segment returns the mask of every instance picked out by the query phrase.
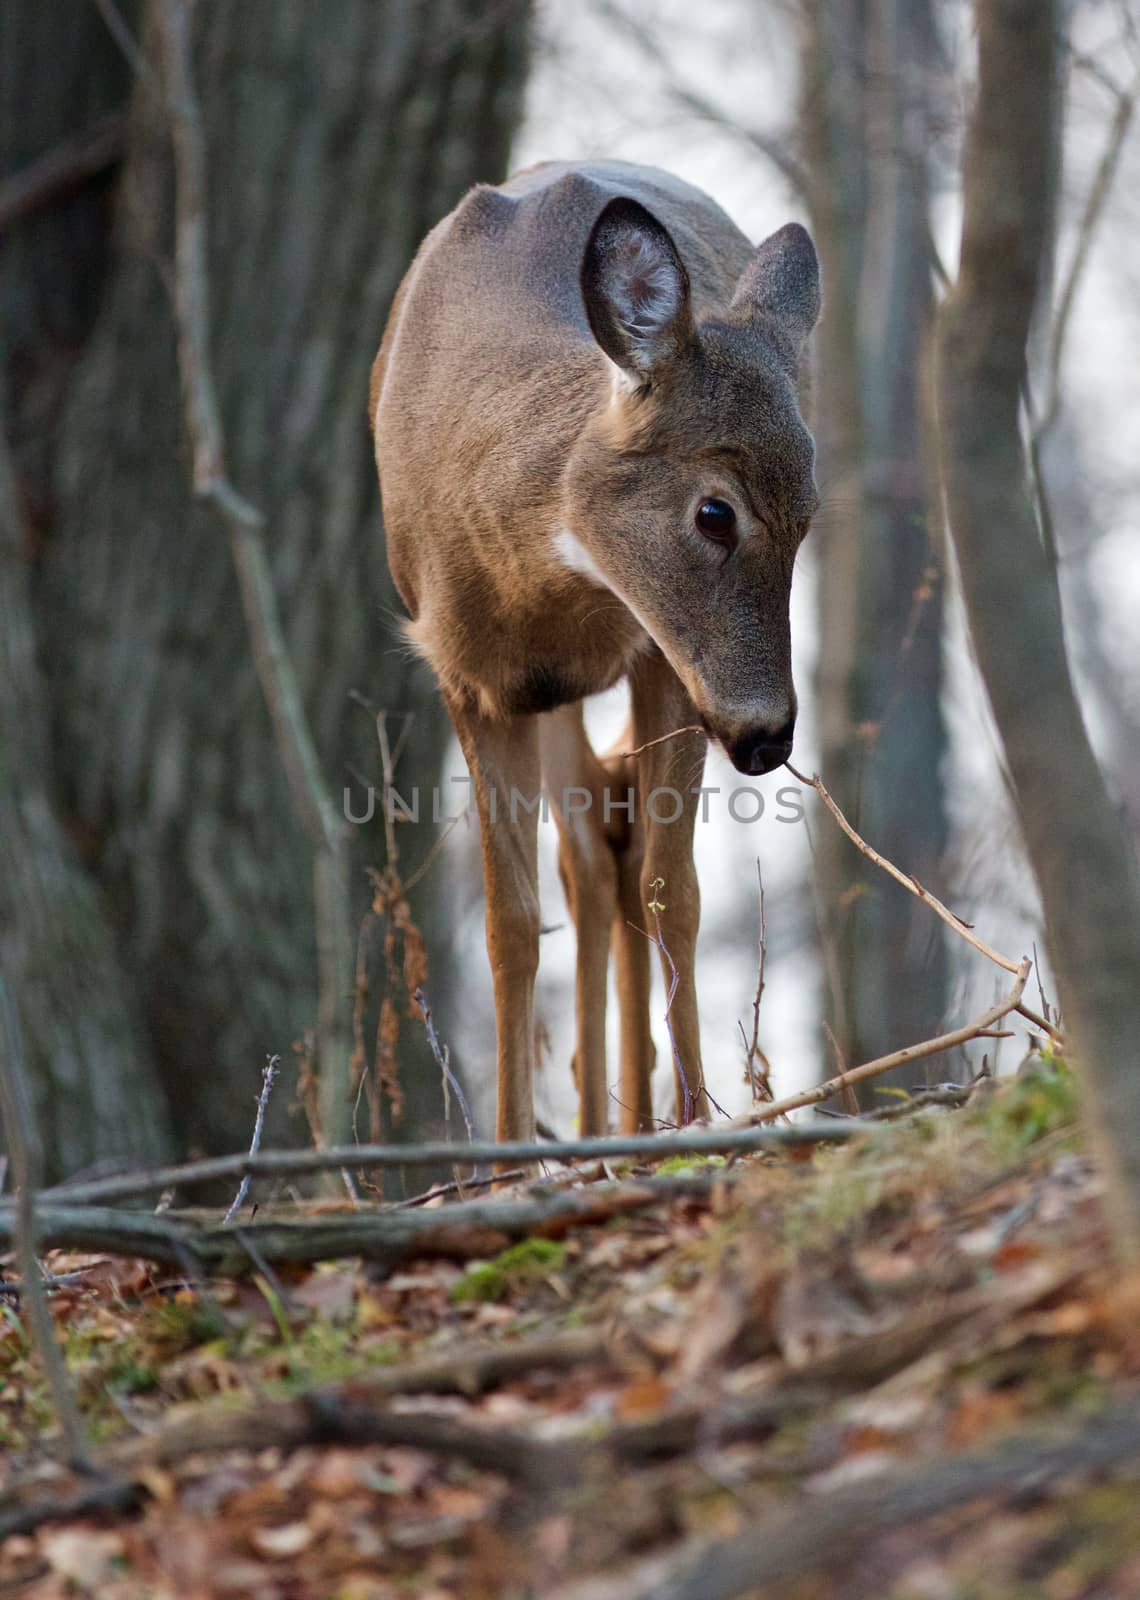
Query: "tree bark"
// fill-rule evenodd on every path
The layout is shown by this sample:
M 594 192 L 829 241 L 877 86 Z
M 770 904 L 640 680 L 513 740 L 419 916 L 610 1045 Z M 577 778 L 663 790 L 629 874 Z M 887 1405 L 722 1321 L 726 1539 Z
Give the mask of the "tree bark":
M 820 434 L 824 506 L 816 530 L 820 648 L 817 682 L 823 775 L 844 810 L 866 836 L 922 879 L 939 886 L 947 826 L 939 771 L 947 742 L 942 711 L 940 535 L 929 489 L 924 423 L 923 351 L 932 315 L 928 195 L 929 93 L 937 53 L 930 6 L 891 0 L 812 0 L 805 8 L 801 120 L 814 179 L 810 194 L 826 289 L 820 356 Z M 830 828 L 817 841 L 832 1030 L 843 1059 L 851 1064 L 881 1055 L 936 1026 L 945 1011 L 949 982 L 946 942 L 905 892 L 867 874 L 866 863 Z
M 50 205 L 27 207 L 5 234 L 0 263 L 0 962 L 21 1019 L 27 1070 L 51 1176 L 80 1169 L 96 1161 L 148 1163 L 171 1153 L 169 1121 L 139 1013 L 125 975 L 102 896 L 56 811 L 50 710 L 40 669 L 33 593 L 40 542 L 50 519 L 50 452 L 76 353 L 90 330 L 103 277 L 110 210 L 110 183 L 105 162 L 72 183 L 56 183 Z M 125 102 L 128 72 L 93 7 L 79 8 L 61 29 L 60 6 L 0 8 L 0 170 L 6 178 L 25 172 L 44 154 L 101 125 Z
M 942 470 L 973 640 L 1000 734 L 1028 853 L 1042 894 L 1050 953 L 1075 1057 L 1087 1078 L 1087 1115 L 1104 1161 L 1109 1205 L 1121 1256 L 1132 1267 L 1140 1265 L 1140 880 L 1134 853 L 1092 752 L 1070 675 L 1056 581 L 1029 499 L 1019 413 L 1028 338 L 1053 224 L 1052 128 L 1059 111 L 1056 92 L 1057 15 L 1054 0 L 982 0 L 978 7 L 979 91 L 966 152 L 964 221 L 959 278 L 939 315 L 938 340 Z
M 169 132 L 150 26 L 144 16 L 142 51 L 151 68 L 134 86 L 110 280 L 73 382 L 52 466 L 59 500 L 36 593 L 41 654 L 51 697 L 59 797 L 70 826 L 82 830 L 184 1148 L 223 1149 L 245 1141 L 266 1052 L 286 1053 L 316 1022 L 316 976 L 311 847 L 294 817 L 253 666 L 229 549 L 208 509 L 193 504 L 169 291 L 172 189 Z M 331 0 L 319 6 L 235 5 L 199 0 L 195 7 L 195 73 L 208 139 L 213 357 L 233 484 L 264 512 L 277 601 L 321 759 L 336 795 L 360 773 L 380 786 L 375 726 L 349 693 L 416 717 L 399 773 L 405 785 L 435 783 L 448 733 L 429 672 L 401 653 L 383 544 L 366 411 L 368 376 L 391 296 L 420 238 L 475 180 L 501 178 L 522 100 L 529 0 L 488 8 L 472 0 Z M 406 1124 L 441 1121 L 438 1074 L 411 1069 L 420 1040 L 408 1034 Z M 380 806 L 371 826 L 355 828 L 350 866 L 356 914 L 369 904 L 364 864 L 384 864 Z M 421 827 L 400 829 L 403 867 L 415 868 L 434 834 L 429 800 Z M 425 884 L 416 903 L 433 955 L 443 955 Z M 289 1091 L 269 1111 L 280 1139 Z

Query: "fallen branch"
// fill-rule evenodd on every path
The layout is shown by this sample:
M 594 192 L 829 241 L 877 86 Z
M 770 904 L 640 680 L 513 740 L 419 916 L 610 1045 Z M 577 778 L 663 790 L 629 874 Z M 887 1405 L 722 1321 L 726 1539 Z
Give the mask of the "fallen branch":
M 297 1177 L 344 1167 L 366 1170 L 454 1165 L 459 1151 L 454 1144 L 438 1141 L 415 1145 L 351 1145 L 326 1149 L 234 1154 L 139 1173 L 65 1184 L 43 1191 L 39 1199 L 71 1207 L 145 1197 L 170 1188 L 233 1180 L 243 1175 Z M 850 1139 L 860 1130 L 855 1119 L 843 1126 L 807 1124 L 775 1129 L 730 1126 L 694 1129 L 676 1133 L 613 1135 L 546 1142 L 538 1141 L 474 1142 L 461 1148 L 464 1161 L 476 1165 L 494 1163 L 521 1164 L 553 1160 L 603 1159 L 642 1157 L 655 1162 L 676 1155 L 742 1154 L 767 1149 L 804 1147 Z M 0 1200 L 0 1220 L 9 1203 Z
M 1017 969 L 1015 982 L 1008 994 L 975 1020 L 947 1033 L 901 1049 L 845 1072 L 809 1089 L 764 1106 L 750 1114 L 749 1121 L 755 1124 L 771 1120 L 788 1112 L 817 1103 L 856 1084 L 908 1063 L 954 1048 L 986 1033 L 999 1020 L 1020 1007 L 1019 1002 L 1031 968 L 1031 961 L 1026 957 Z
M 814 789 L 843 832 L 860 851 L 903 887 L 925 904 L 964 940 L 994 963 L 1011 974 L 1019 973 L 1019 964 L 1006 957 L 982 941 L 966 923 L 920 883 L 915 876 L 902 871 L 865 841 L 849 821 L 829 792 L 818 774 L 808 777 L 787 761 L 786 767 L 798 781 Z M 1033 1011 L 1020 999 L 1014 1009 L 1053 1039 L 1058 1041 L 1062 1038 L 1060 1030 Z
M 472 1399 L 507 1381 L 535 1371 L 557 1372 L 597 1363 L 613 1366 L 606 1338 L 590 1329 L 498 1347 L 466 1348 L 450 1355 L 320 1387 L 289 1401 L 261 1403 L 245 1410 L 219 1409 L 192 1416 L 101 1452 L 97 1463 L 106 1480 L 93 1499 L 17 1489 L 0 1498 L 0 1538 L 103 1506 L 128 1508 L 151 1470 L 171 1467 L 190 1457 L 231 1451 L 292 1450 L 311 1445 L 403 1445 L 457 1459 L 546 1491 L 590 1473 L 685 1452 L 703 1442 L 724 1444 L 765 1434 L 818 1407 L 828 1396 L 821 1387 L 798 1383 L 785 1392 L 728 1401 L 710 1416 L 707 1404 L 684 1403 L 650 1419 L 615 1424 L 600 1434 L 593 1419 L 575 1434 L 550 1443 L 525 1433 L 429 1411 L 393 1409 L 390 1402 L 400 1396 L 455 1393 Z
M 514 1241 L 531 1236 L 558 1237 L 575 1227 L 598 1224 L 679 1195 L 710 1193 L 714 1183 L 725 1181 L 723 1173 L 712 1177 L 673 1177 L 632 1183 L 596 1184 L 585 1190 L 543 1192 L 524 1200 L 469 1201 L 428 1212 L 389 1207 L 312 1215 L 259 1216 L 239 1225 L 205 1222 L 186 1214 L 142 1212 L 42 1200 L 37 1205 L 38 1236 L 44 1246 L 96 1251 L 158 1261 L 207 1275 L 240 1277 L 262 1262 L 310 1263 L 320 1260 L 360 1257 L 390 1270 L 412 1259 L 436 1258 L 464 1260 L 494 1256 Z M 0 1250 L 15 1242 L 18 1231 L 16 1212 L 8 1206 L 0 1214 Z
M 812 1497 L 807 1508 L 762 1519 L 736 1538 L 711 1542 L 693 1539 L 666 1558 L 656 1557 L 623 1574 L 608 1573 L 602 1590 L 589 1579 L 552 1591 L 549 1600 L 594 1600 L 595 1595 L 620 1593 L 630 1600 L 729 1600 L 842 1563 L 848 1566 L 888 1530 L 902 1528 L 979 1501 L 1035 1495 L 1075 1474 L 1103 1473 L 1140 1459 L 1140 1407 L 1126 1411 L 1093 1417 L 1067 1438 L 1029 1431 L 989 1453 L 971 1453 L 875 1475 L 867 1481 Z

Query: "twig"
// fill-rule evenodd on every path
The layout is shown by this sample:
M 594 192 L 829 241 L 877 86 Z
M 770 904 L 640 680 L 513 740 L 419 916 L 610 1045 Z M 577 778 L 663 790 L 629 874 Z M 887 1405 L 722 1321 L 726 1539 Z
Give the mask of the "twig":
M 114 165 L 122 152 L 124 120 L 118 113 L 103 117 L 79 134 L 68 137 L 18 172 L 0 181 L 0 230 L 4 230 Z
M 258 1098 L 255 1122 L 250 1147 L 250 1155 L 256 1155 L 260 1147 L 268 1102 L 278 1074 L 280 1055 L 272 1055 L 268 1060 L 262 1075 L 262 1087 Z M 245 1201 L 251 1181 L 250 1173 L 246 1173 L 242 1178 L 237 1192 L 224 1218 L 225 1223 L 231 1222 Z
M 450 1120 L 448 1100 L 449 1088 L 453 1089 L 460 1104 L 469 1142 L 474 1140 L 473 1123 L 468 1103 L 461 1085 L 450 1067 L 448 1051 L 440 1043 L 433 1019 L 431 1007 L 422 988 L 416 988 L 413 997 L 423 1016 L 428 1040 L 434 1058 L 441 1072 L 444 1093 L 445 1119 Z
M 347 1166 L 368 1170 L 450 1165 L 455 1161 L 456 1146 L 439 1141 L 402 1145 L 360 1145 L 222 1156 L 136 1174 L 124 1174 L 51 1188 L 41 1198 L 75 1209 L 87 1204 L 104 1204 L 158 1193 L 172 1184 L 181 1187 L 235 1179 L 242 1175 L 298 1177 Z M 464 1158 L 472 1164 L 513 1163 L 641 1157 L 657 1163 L 677 1154 L 740 1154 L 768 1149 L 803 1147 L 850 1138 L 856 1129 L 802 1124 L 779 1128 L 734 1127 L 689 1129 L 682 1132 L 614 1135 L 553 1141 L 477 1141 L 463 1148 Z M 11 1214 L 11 1202 L 0 1200 L 0 1227 Z
M 826 788 L 818 773 L 808 777 L 788 762 L 786 767 L 798 781 L 814 789 L 842 830 L 857 848 L 896 881 L 927 905 L 961 937 L 989 959 L 1009 973 L 1017 973 L 1018 965 L 980 940 L 965 922 L 922 886 L 914 876 L 903 872 L 866 842 L 847 819 Z
M 154 75 L 129 25 L 114 0 L 94 0 L 94 4 L 115 43 L 134 74 L 153 91 L 158 89 Z
M 759 1045 L 759 1026 L 760 1008 L 766 981 L 766 924 L 765 893 L 760 862 L 757 858 L 759 905 L 759 945 L 757 982 L 753 1004 L 753 1024 L 751 1042 L 744 1035 L 743 1025 L 740 1030 L 744 1037 L 746 1052 L 746 1069 L 752 1102 L 774 1100 L 774 1094 L 771 1085 L 771 1065 Z M 759 1073 L 755 1070 L 757 1062 L 761 1063 Z
M 90 1463 L 86 1435 L 55 1334 L 37 1259 L 38 1223 L 35 1198 L 42 1179 L 43 1151 L 24 1069 L 22 1037 L 18 1015 L 6 983 L 0 977 L 0 1109 L 16 1193 L 9 1234 L 20 1263 L 22 1295 L 59 1422 L 68 1459 L 75 1466 L 89 1471 Z
M 156 14 L 175 160 L 175 305 L 185 416 L 193 454 L 192 479 L 196 496 L 213 504 L 229 535 L 254 665 L 271 720 L 294 809 L 314 849 L 314 896 L 318 953 L 318 1051 L 324 1129 L 334 1140 L 350 1132 L 346 1097 L 350 1052 L 346 1007 L 353 961 L 344 855 L 345 823 L 324 780 L 295 671 L 286 644 L 263 534 L 264 516 L 235 491 L 227 476 L 225 445 L 210 356 L 206 144 L 192 71 L 191 6 L 187 0 L 158 0 Z
M 668 965 L 671 975 L 664 1018 L 670 1042 L 675 1069 L 682 1088 L 683 1107 L 682 1112 L 682 1126 L 688 1125 L 693 1119 L 693 1099 L 675 1035 L 672 1019 L 672 1008 L 679 983 L 679 972 L 665 943 L 661 928 L 660 913 L 666 908 L 658 897 L 664 886 L 664 879 L 659 877 L 654 879 L 651 885 L 652 898 L 647 907 L 654 916 L 655 934 L 651 937 Z
M 904 1048 L 838 1075 L 830 1080 L 753 1112 L 750 1120 L 754 1123 L 762 1123 L 791 1111 L 817 1103 L 858 1083 L 919 1059 L 954 1048 L 988 1032 L 995 1022 L 1019 1008 L 1020 998 L 1031 968 L 1030 958 L 1025 958 L 1018 968 L 1014 984 L 1009 993 L 974 1021 L 950 1032 Z
M 500 1187 L 506 1183 L 526 1178 L 528 1174 L 525 1168 L 517 1168 L 510 1171 L 485 1177 L 438 1184 L 428 1190 L 393 1203 L 396 1209 L 413 1209 L 425 1206 L 436 1200 L 456 1195 L 464 1199 L 470 1194 L 494 1187 Z
M 930 908 L 965 941 L 1005 971 L 1016 975 L 1020 970 L 1020 965 L 1001 954 L 977 937 L 972 928 L 921 885 L 916 876 L 903 872 L 866 842 L 853 827 L 826 788 L 818 774 L 808 777 L 787 761 L 786 767 L 798 781 L 814 789 L 842 830 L 857 848 L 896 881 Z M 1062 1038 L 1060 1030 L 1028 1007 L 1020 998 L 1014 1009 L 1057 1042 Z
M 616 753 L 613 759 L 626 759 L 635 757 L 646 751 L 670 740 L 691 733 L 705 733 L 704 728 L 700 725 L 687 725 L 664 734 L 646 742 L 631 750 Z
M 822 1025 L 823 1031 L 831 1048 L 837 1068 L 836 1080 L 844 1080 L 843 1103 L 845 1113 L 849 1115 L 857 1115 L 859 1110 L 858 1100 L 850 1086 L 845 1081 L 849 1069 L 841 1044 L 827 1020 L 823 1018 Z
M 1073 257 L 1062 288 L 1053 325 L 1048 364 L 1046 405 L 1040 422 L 1033 430 L 1032 443 L 1037 449 L 1054 425 L 1061 411 L 1061 372 L 1066 338 L 1078 291 L 1117 171 L 1134 113 L 1140 78 L 1125 90 L 1103 74 L 1101 80 L 1115 96 L 1116 103 L 1105 146 L 1076 229 L 1076 244 Z
M 799 198 L 805 200 L 810 197 L 814 188 L 809 171 L 793 152 L 787 139 L 740 122 L 717 101 L 678 81 L 674 74 L 674 59 L 645 26 L 611 0 L 603 0 L 599 7 L 601 14 L 622 30 L 663 73 L 667 92 L 676 103 L 695 116 L 728 133 L 769 160 Z

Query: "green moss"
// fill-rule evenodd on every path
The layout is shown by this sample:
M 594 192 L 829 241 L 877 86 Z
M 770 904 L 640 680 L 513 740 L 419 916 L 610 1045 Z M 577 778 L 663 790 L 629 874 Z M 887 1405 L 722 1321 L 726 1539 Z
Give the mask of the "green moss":
M 501 1302 L 515 1288 L 540 1281 L 563 1266 L 565 1259 L 565 1246 L 555 1241 L 537 1238 L 524 1240 L 504 1251 L 494 1260 L 473 1265 L 451 1291 L 450 1298 L 454 1303 L 475 1302 Z
M 114 1390 L 127 1395 L 136 1395 L 154 1392 L 160 1385 L 160 1373 L 152 1364 L 137 1358 L 128 1351 L 118 1356 L 113 1362 L 107 1375 L 107 1382 Z
M 1015 1156 L 1044 1136 L 1076 1125 L 1079 1109 L 1077 1086 L 1073 1072 L 1064 1060 L 1048 1051 L 1043 1051 L 1031 1070 L 1001 1085 L 985 1103 L 980 1114 L 982 1127 L 1002 1156 Z
M 699 1156 L 675 1155 L 660 1163 L 655 1169 L 658 1176 L 695 1176 L 703 1170 L 724 1167 L 726 1163 L 726 1157 L 719 1155 Z

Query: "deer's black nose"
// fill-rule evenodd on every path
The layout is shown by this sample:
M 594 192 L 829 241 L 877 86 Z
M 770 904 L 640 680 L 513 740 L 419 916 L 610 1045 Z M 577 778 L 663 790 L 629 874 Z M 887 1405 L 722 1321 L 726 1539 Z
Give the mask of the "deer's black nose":
M 729 756 L 737 770 L 747 775 L 758 776 L 771 772 L 785 763 L 792 753 L 795 717 L 774 733 L 767 729 L 755 729 L 733 741 L 728 750 Z

